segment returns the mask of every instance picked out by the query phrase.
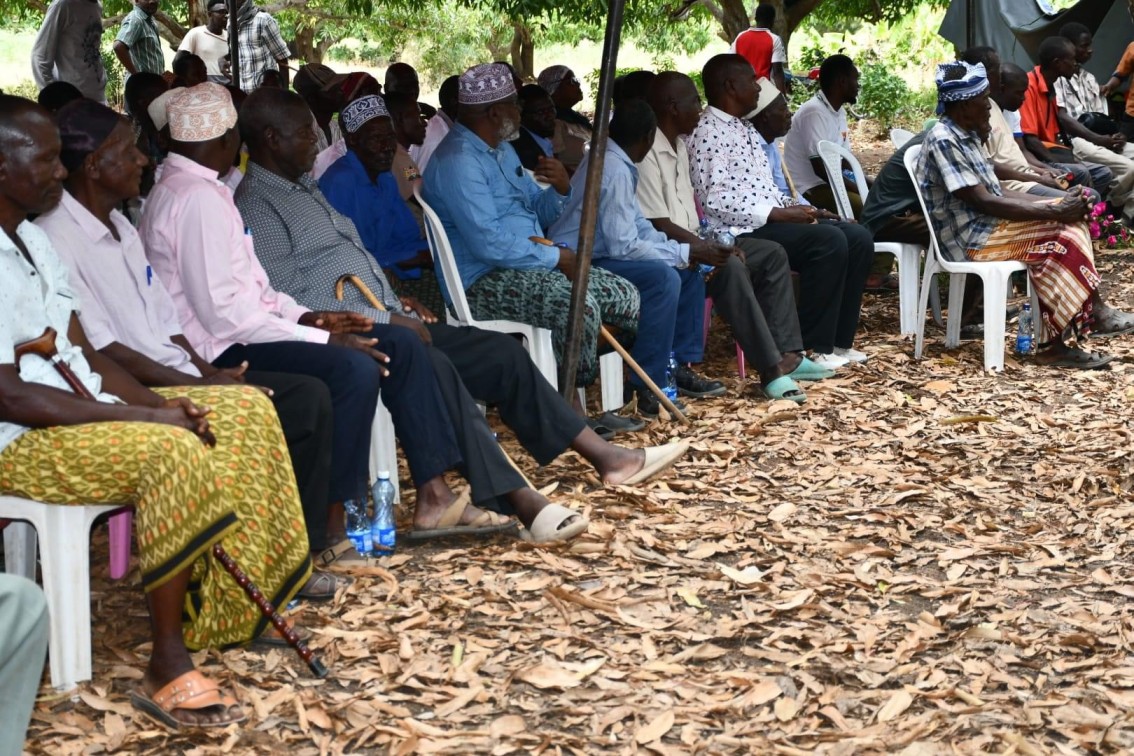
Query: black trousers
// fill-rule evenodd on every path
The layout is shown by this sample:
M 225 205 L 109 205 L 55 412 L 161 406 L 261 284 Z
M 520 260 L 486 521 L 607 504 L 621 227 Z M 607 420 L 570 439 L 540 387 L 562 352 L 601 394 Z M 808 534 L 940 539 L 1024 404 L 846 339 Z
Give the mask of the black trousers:
M 377 403 L 380 376 L 377 363 L 357 350 L 331 345 L 301 342 L 274 342 L 261 344 L 233 345 L 212 363 L 219 367 L 233 367 L 247 360 L 250 370 L 278 372 L 311 377 L 324 383 L 330 393 L 332 425 L 331 458 L 331 477 L 328 494 L 331 501 L 365 498 L 367 490 L 371 427 Z
M 794 299 L 789 261 L 786 250 L 779 243 L 743 236 L 735 242 L 745 253 L 744 261 L 734 256 L 708 280 L 706 289 L 717 311 L 731 327 L 735 339 L 743 350 L 746 360 L 762 371 L 779 363 L 784 353 L 803 350 L 803 344 Z
M 311 548 L 315 552 L 329 546 L 326 535 L 331 473 L 331 455 L 333 432 L 331 392 L 322 381 L 308 376 L 274 372 L 248 371 L 245 377 L 249 384 L 270 388 L 273 392 L 272 400 L 283 430 L 296 479 Z
M 830 353 L 834 347 L 851 348 L 858 325 L 862 296 L 873 259 L 873 242 L 871 234 L 859 224 L 837 221 L 821 221 L 809 224 L 783 223 L 768 223 L 746 236 L 777 242 L 786 250 L 792 270 L 800 276 L 800 294 L 797 307 L 800 330 L 804 347 L 820 353 Z

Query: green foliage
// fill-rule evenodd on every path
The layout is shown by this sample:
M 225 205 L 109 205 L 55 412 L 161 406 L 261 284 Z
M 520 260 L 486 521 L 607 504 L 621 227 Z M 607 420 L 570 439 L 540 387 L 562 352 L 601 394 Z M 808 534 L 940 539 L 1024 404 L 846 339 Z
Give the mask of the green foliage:
M 33 79 L 26 79 L 20 81 L 15 84 L 4 87 L 3 90 L 5 94 L 17 96 L 35 101 L 38 96 L 39 90 Z

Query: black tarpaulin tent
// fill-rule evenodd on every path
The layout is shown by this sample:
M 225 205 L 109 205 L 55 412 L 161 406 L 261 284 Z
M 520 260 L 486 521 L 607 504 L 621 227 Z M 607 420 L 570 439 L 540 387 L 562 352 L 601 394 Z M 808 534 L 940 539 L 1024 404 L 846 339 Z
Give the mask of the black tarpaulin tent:
M 1027 69 L 1035 65 L 1035 53 L 1045 37 L 1057 35 L 1063 24 L 1074 21 L 1084 24 L 1094 32 L 1094 55 L 1086 67 L 1102 82 L 1108 78 L 1128 44 L 1134 41 L 1134 24 L 1126 0 L 1082 0 L 1075 5 L 1056 14 L 1045 12 L 1046 4 L 1035 0 L 952 0 L 938 33 L 961 50 L 974 45 L 988 45 L 994 47 L 1004 61 L 1012 61 Z

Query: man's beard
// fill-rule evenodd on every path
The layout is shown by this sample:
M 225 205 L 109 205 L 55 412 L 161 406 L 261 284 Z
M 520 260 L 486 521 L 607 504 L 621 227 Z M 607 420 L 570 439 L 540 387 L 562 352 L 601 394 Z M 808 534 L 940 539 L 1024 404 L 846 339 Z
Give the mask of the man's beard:
M 501 125 L 499 133 L 499 138 L 501 142 L 509 142 L 514 140 L 520 136 L 520 125 L 519 121 L 507 121 Z

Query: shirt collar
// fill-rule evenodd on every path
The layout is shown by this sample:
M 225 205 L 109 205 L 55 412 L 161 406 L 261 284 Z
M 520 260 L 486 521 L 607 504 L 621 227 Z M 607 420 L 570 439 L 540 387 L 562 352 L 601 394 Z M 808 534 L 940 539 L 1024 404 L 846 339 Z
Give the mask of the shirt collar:
M 107 226 L 100 221 L 83 205 L 68 192 L 64 190 L 59 211 L 67 213 L 85 236 L 93 242 L 101 242 L 107 237 L 113 238 Z
M 826 97 L 825 93 L 820 90 L 816 93 L 815 98 L 825 105 L 831 112 L 837 115 L 841 112 L 842 108 L 838 109 L 834 108 Z
M 653 149 L 656 153 L 671 156 L 675 161 L 678 157 L 676 149 L 669 141 L 668 137 L 659 128 L 656 132 Z
M 245 181 L 254 181 L 265 185 L 270 190 L 281 192 L 288 192 L 300 189 L 311 191 L 313 185 L 317 185 L 308 173 L 301 176 L 298 181 L 292 181 L 269 170 L 255 162 L 250 160 L 246 172 Z
M 608 139 L 607 146 L 608 156 L 616 158 L 632 169 L 636 172 L 636 166 L 625 151 L 612 139 Z
M 1040 94 L 1048 94 L 1049 88 L 1046 80 L 1039 65 L 1034 67 L 1031 73 L 1034 74 L 1035 83 L 1037 90 Z
M 741 119 L 711 105 L 706 108 L 706 112 L 721 121 L 726 123 L 739 122 Z
M 453 124 L 452 130 L 477 150 L 485 153 L 492 154 L 497 150 L 489 145 L 474 132 L 463 124 L 458 122 Z
M 163 177 L 170 175 L 171 171 L 181 171 L 208 180 L 217 185 L 224 185 L 214 170 L 178 153 L 171 153 L 166 156 L 162 170 Z
M 946 126 L 959 140 L 973 142 L 979 144 L 980 140 L 974 132 L 966 131 L 957 125 L 952 119 L 947 116 L 942 116 L 940 122 Z

